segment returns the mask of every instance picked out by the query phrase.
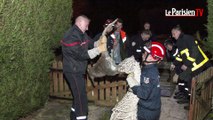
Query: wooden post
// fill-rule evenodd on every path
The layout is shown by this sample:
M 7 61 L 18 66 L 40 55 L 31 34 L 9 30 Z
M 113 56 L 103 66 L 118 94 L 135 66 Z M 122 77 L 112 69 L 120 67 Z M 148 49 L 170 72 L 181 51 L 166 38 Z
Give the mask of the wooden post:
M 99 86 L 97 81 L 94 80 L 95 89 L 94 90 L 94 100 L 97 101 L 98 101 L 98 98 L 99 96 L 97 87 Z
M 104 99 L 104 92 L 105 88 L 100 88 L 99 91 L 99 95 L 100 99 L 99 100 L 103 101 Z M 99 83 L 100 86 L 104 86 L 105 82 L 104 84 L 105 78 L 106 77 L 103 77 L 98 80 L 100 80 Z
M 64 92 L 66 92 L 64 90 L 64 86 L 63 73 L 62 71 L 58 71 L 58 75 L 59 87 L 59 92 L 61 93 L 60 96 L 61 97 L 62 97 L 66 96 Z M 58 69 L 62 69 L 63 67 L 63 65 L 61 61 L 58 61 Z
M 195 85 L 196 79 L 194 78 L 193 77 L 191 87 L 191 91 L 190 104 L 189 116 L 189 120 L 194 120 L 193 117 L 194 113 L 193 112 L 195 108 L 194 109 L 195 105 L 194 107 L 195 99 Z
M 55 94 L 58 93 L 58 78 L 57 74 L 58 76 L 58 71 L 54 71 L 53 74 L 53 78 L 54 90 L 53 95 L 57 95 Z M 57 62 L 58 61 L 54 60 L 52 68 L 57 69 Z
M 54 90 L 53 87 L 54 87 L 53 80 L 53 73 L 52 69 L 49 73 L 50 87 L 50 96 L 52 96 L 54 91 L 52 90 Z
M 189 120 L 199 120 L 204 119 L 204 118 L 211 109 L 212 100 L 213 84 L 213 80 L 212 82 L 213 76 L 213 67 L 212 67 L 201 73 L 197 76 L 193 78 L 192 83 L 192 87 L 191 92 L 192 94 L 190 100 Z M 200 93 L 197 93 L 198 92 Z
M 110 100 L 110 88 L 112 87 L 107 87 L 105 90 L 106 95 L 105 93 L 106 101 L 108 101 Z M 106 79 L 105 80 L 105 84 L 108 85 L 110 84 L 110 82 L 108 78 L 109 77 L 105 77 Z
M 94 101 L 94 86 L 92 84 L 90 79 L 88 75 L 86 76 L 86 80 L 87 92 L 88 100 L 90 100 Z
M 113 81 L 112 86 L 113 84 L 112 91 L 112 101 L 114 102 L 118 101 L 116 100 L 117 98 L 117 85 L 118 83 L 117 76 L 115 81 Z

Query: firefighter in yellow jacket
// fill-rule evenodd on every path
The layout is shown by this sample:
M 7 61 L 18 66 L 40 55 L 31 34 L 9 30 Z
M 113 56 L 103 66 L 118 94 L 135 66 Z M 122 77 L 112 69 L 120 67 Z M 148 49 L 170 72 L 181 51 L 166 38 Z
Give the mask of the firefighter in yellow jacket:
M 202 50 L 193 36 L 189 35 L 183 33 L 180 26 L 178 25 L 174 27 L 171 32 L 172 32 L 172 37 L 176 39 L 177 40 L 176 44 L 179 50 L 179 52 L 181 56 L 181 58 L 176 58 L 184 64 L 180 68 L 184 71 L 179 75 L 180 79 L 185 80 L 187 83 L 187 87 L 189 87 L 184 89 L 189 92 L 187 93 L 190 95 L 191 82 L 192 78 L 193 77 L 197 75 L 206 69 L 211 66 L 211 65 L 208 58 Z

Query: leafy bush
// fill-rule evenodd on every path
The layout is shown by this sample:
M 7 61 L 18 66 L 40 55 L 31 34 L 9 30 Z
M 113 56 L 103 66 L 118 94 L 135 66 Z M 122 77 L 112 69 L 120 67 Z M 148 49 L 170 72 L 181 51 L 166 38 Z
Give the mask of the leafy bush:
M 207 46 L 210 52 L 213 54 L 213 1 L 211 0 L 206 1 L 208 2 L 208 25 L 207 23 L 208 37 Z
M 0 0 L 0 69 L 0 120 L 9 120 L 16 119 L 21 116 L 25 115 L 30 112 L 44 105 L 48 98 L 49 92 L 49 86 L 48 73 L 51 62 L 54 56 L 53 53 L 53 48 L 59 45 L 59 41 L 66 29 L 69 27 L 72 10 L 72 0 Z

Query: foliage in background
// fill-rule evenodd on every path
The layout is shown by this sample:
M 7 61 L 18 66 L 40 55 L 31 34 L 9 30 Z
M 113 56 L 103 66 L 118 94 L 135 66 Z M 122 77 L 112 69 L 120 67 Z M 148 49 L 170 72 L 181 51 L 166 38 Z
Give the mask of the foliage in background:
M 57 46 L 61 37 L 69 26 L 72 10 L 71 11 L 72 1 L 70 0 L 0 0 L 0 68 L 0 120 L 12 120 L 24 115 L 44 105 L 48 98 L 49 92 L 49 88 L 48 71 L 52 60 L 54 56 L 53 53 L 53 48 Z
M 206 44 L 208 48 L 208 49 L 213 55 L 213 1 L 211 0 L 206 1 L 208 2 L 208 25 L 207 23 L 208 37 L 207 44 Z

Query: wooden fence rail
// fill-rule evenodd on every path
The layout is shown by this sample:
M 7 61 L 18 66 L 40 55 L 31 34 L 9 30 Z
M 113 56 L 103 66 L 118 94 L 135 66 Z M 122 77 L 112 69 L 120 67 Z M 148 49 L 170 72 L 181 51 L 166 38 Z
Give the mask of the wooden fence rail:
M 118 101 L 122 99 L 122 98 L 126 92 L 127 88 L 127 85 L 125 79 L 127 77 L 123 76 L 117 76 L 119 75 L 112 77 L 106 76 L 108 77 L 99 78 L 95 79 L 94 85 L 96 86 L 94 87 L 93 87 L 91 82 L 88 77 L 89 76 L 85 76 L 86 84 L 87 88 L 87 92 L 88 100 L 93 101 L 97 104 L 99 105 L 110 106 L 114 106 Z M 63 76 L 63 65 L 62 61 L 54 61 L 51 69 L 50 76 L 50 96 L 52 96 L 62 98 L 72 98 L 72 96 L 66 81 Z
M 119 75 L 111 77 L 106 77 L 95 79 L 95 87 L 93 87 L 91 82 L 88 78 L 88 76 L 85 76 L 87 91 L 88 100 L 93 101 L 97 104 L 99 105 L 108 106 L 113 106 L 125 95 L 127 88 L 127 84 L 125 80 L 126 76 L 117 76 Z M 189 120 L 202 120 L 207 114 L 211 109 L 212 105 L 213 87 L 213 67 L 212 67 L 197 76 L 193 78 L 192 83 L 191 92 L 190 105 L 189 116 Z M 64 98 L 72 98 L 72 96 L 66 81 L 63 76 L 63 66 L 61 61 L 54 61 L 54 62 L 51 69 L 50 76 L 50 96 L 52 96 Z
M 212 67 L 208 69 L 192 79 L 191 95 L 190 100 L 190 101 L 189 120 L 203 120 L 205 117 L 210 111 L 212 106 L 213 88 L 213 67 Z

